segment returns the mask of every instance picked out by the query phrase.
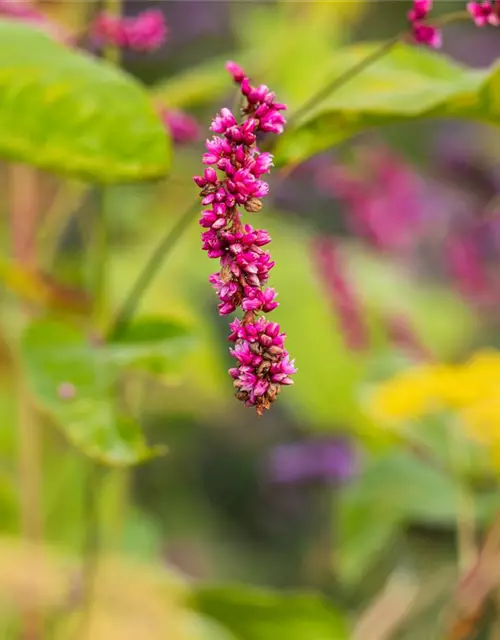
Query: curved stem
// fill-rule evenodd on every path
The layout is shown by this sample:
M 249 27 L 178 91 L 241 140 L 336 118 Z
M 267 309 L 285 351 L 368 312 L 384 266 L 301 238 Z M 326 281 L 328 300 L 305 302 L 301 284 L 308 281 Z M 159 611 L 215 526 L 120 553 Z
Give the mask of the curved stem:
M 292 115 L 288 122 L 289 127 L 293 125 L 302 116 L 313 108 L 331 94 L 341 88 L 365 69 L 388 53 L 407 33 L 406 31 L 385 42 L 382 46 L 338 76 L 337 76 L 316 93 L 302 106 L 296 111 Z
M 108 339 L 115 339 L 120 336 L 127 327 L 136 310 L 145 291 L 154 278 L 167 257 L 183 234 L 193 219 L 193 214 L 199 210 L 199 201 L 198 199 L 186 209 L 186 210 L 171 229 L 169 229 L 153 251 L 132 287 L 114 321 L 108 331 Z

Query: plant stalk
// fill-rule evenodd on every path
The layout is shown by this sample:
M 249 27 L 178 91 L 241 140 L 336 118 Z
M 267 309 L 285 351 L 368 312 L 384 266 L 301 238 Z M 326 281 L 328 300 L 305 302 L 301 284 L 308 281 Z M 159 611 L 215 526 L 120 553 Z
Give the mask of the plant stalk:
M 42 542 L 43 526 L 41 493 L 42 481 L 42 438 L 41 427 L 23 373 L 18 366 L 16 374 L 18 414 L 18 448 L 21 524 L 23 539 L 28 543 L 36 544 Z M 10 224 L 11 230 L 12 252 L 14 259 L 24 267 L 36 267 L 36 239 L 39 193 L 38 176 L 35 169 L 24 165 L 14 164 L 9 167 Z M 36 608 L 26 606 L 26 610 L 22 612 L 21 633 L 22 640 L 41 640 L 43 631 L 42 620 Z M 20 305 L 21 326 L 29 320 L 30 312 L 26 306 Z

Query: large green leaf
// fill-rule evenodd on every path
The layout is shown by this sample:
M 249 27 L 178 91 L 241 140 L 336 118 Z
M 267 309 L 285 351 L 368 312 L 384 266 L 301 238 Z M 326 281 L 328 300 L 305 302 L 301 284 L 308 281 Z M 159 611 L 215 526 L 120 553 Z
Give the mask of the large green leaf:
M 345 618 L 320 597 L 313 594 L 280 593 L 242 585 L 234 585 L 225 587 L 201 587 L 193 591 L 190 601 L 196 610 L 224 626 L 239 640 L 310 640 L 345 640 L 349 637 L 348 626 Z
M 372 63 L 298 118 L 293 129 L 288 131 L 277 144 L 277 161 L 282 164 L 302 161 L 313 154 L 330 147 L 366 129 L 395 122 L 418 118 L 444 117 L 449 118 L 466 118 L 494 124 L 500 123 L 500 67 L 496 66 L 487 71 L 470 70 L 452 62 L 442 55 L 400 44 L 376 62 Z M 380 43 L 355 45 L 336 51 L 328 76 L 333 80 L 372 54 L 380 47 Z M 307 103 L 310 94 L 302 96 L 302 104 Z M 323 78 L 322 86 L 329 80 Z M 300 106 L 294 102 L 294 108 Z
M 116 408 L 114 388 L 115 383 L 114 366 L 110 365 L 105 350 L 90 344 L 79 331 L 69 325 L 49 320 L 40 320 L 32 323 L 23 334 L 21 345 L 21 356 L 29 386 L 38 404 L 56 423 L 72 443 L 87 455 L 102 463 L 119 466 L 135 464 L 156 454 L 159 450 L 151 449 L 146 445 L 139 425 L 130 417 L 119 413 Z
M 169 156 L 169 139 L 147 93 L 136 80 L 106 62 L 72 50 L 53 41 L 42 32 L 20 23 L 0 19 L 0 156 L 32 164 L 55 172 L 100 182 L 121 182 L 160 177 L 167 171 Z

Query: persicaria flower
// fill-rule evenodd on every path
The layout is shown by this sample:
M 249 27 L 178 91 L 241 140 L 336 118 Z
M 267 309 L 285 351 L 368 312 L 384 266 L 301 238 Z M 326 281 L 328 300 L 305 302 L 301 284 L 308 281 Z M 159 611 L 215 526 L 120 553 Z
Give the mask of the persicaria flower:
M 267 195 L 270 186 L 260 178 L 271 170 L 273 159 L 271 153 L 261 153 L 256 144 L 257 134 L 269 132 L 282 133 L 285 123 L 282 113 L 287 106 L 276 102 L 274 94 L 264 85 L 253 87 L 242 69 L 231 61 L 226 67 L 240 87 L 247 104 L 242 109 L 243 121 L 239 122 L 230 109 L 224 108 L 213 119 L 210 129 L 215 135 L 206 141 L 206 150 L 202 160 L 207 167 L 202 176 L 193 177 L 201 191 L 202 205 L 207 208 L 202 211 L 200 224 L 205 230 L 202 234 L 202 248 L 209 256 L 220 260 L 220 270 L 208 277 L 219 298 L 219 313 L 226 316 L 241 308 L 244 316 L 231 323 L 229 341 L 235 345 L 229 350 L 237 365 L 229 370 L 238 398 L 248 406 L 254 406 L 260 416 L 274 402 L 283 387 L 293 384 L 291 376 L 297 371 L 284 345 L 285 337 L 277 323 L 270 322 L 261 314 L 270 312 L 278 306 L 276 290 L 265 286 L 274 263 L 264 247 L 271 241 L 269 234 L 241 221 L 242 208 L 251 213 L 257 213 L 262 207 L 261 199 Z
M 124 17 L 114 16 L 104 13 L 98 15 L 92 26 L 92 33 L 94 41 L 100 46 L 110 45 L 139 52 L 150 52 L 160 48 L 165 41 L 167 34 L 167 28 L 163 13 L 159 10 L 147 10 L 134 17 Z
M 481 27 L 488 24 L 491 25 L 496 26 L 500 25 L 500 8 L 495 0 L 493 1 L 485 0 L 487 1 L 473 1 L 467 3 L 467 10 L 470 15 L 477 26 Z
M 412 9 L 410 9 L 407 15 L 410 26 L 411 35 L 414 42 L 418 44 L 423 44 L 433 48 L 439 48 L 442 42 L 441 35 L 441 31 L 437 28 L 427 23 L 428 15 L 432 9 L 433 0 L 414 0 Z

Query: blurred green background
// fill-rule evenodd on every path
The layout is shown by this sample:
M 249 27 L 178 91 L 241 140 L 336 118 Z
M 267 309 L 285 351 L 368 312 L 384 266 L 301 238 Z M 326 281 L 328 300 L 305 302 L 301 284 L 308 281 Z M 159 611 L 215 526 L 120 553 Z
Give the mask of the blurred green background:
M 204 140 L 215 112 L 236 100 L 224 62 L 236 59 L 256 82 L 266 82 L 293 114 L 313 93 L 372 49 L 371 42 L 391 37 L 404 27 L 408 2 L 123 2 L 127 16 L 153 6 L 163 11 L 169 31 L 165 46 L 151 55 L 123 53 L 121 67 L 144 83 L 157 103 L 186 112 L 198 122 L 198 136 L 185 143 L 175 142 L 167 177 L 131 183 L 113 176 L 114 153 L 135 130 L 113 128 L 114 150 L 100 169 L 105 187 L 83 179 L 57 158 L 32 159 L 37 185 L 37 275 L 0 264 L 3 283 L 0 406 L 0 545 L 0 637 L 256 640 L 424 639 L 438 637 L 458 579 L 456 539 L 464 481 L 478 531 L 482 531 L 496 513 L 499 495 L 495 470 L 468 451 L 453 474 L 428 461 L 449 457 L 445 418 L 429 420 L 394 434 L 371 418 L 363 400 L 373 385 L 423 357 L 454 362 L 478 347 L 498 344 L 498 224 L 495 217 L 499 179 L 497 155 L 500 79 L 488 68 L 500 51 L 497 34 L 462 21 L 445 28 L 445 53 L 433 53 L 403 45 L 291 128 L 279 144 L 268 198 L 255 224 L 270 230 L 275 266 L 270 283 L 279 293 L 280 307 L 272 314 L 288 335 L 288 349 L 299 367 L 294 384 L 261 420 L 233 398 L 225 318 L 217 316 L 217 302 L 207 278 L 216 268 L 201 250 L 196 212 L 141 298 L 138 319 L 162 318 L 165 342 L 150 349 L 120 344 L 102 360 L 91 361 L 67 317 L 73 297 L 54 290 L 62 310 L 46 302 L 41 270 L 66 287 L 103 295 L 94 330 L 108 327 L 154 248 L 198 197 L 192 176 L 200 173 Z M 41 295 L 55 325 L 30 327 L 21 342 L 20 363 L 43 416 L 37 476 L 45 552 L 20 548 L 23 470 L 19 463 L 20 416 L 17 338 L 20 299 L 39 310 Z M 87 435 L 87 411 L 79 417 L 64 408 L 54 389 L 67 381 L 86 391 L 105 416 L 111 396 L 138 422 L 148 443 L 168 447 L 168 452 L 130 468 L 101 467 Z M 85 3 L 39 2 L 36 8 L 67 26 L 81 25 L 87 18 Z M 1 203 L 4 222 L 0 228 L 3 256 L 12 255 L 11 199 Z M 42 635 L 28 635 L 26 609 L 45 612 Z M 102 447 L 109 459 L 127 459 L 112 437 Z M 437 16 L 463 8 L 462 2 L 442 2 L 434 9 Z M 85 595 L 85 566 L 95 573 L 95 595 Z M 0 92 L 0 102 L 16 104 L 22 90 Z M 12 191 L 12 167 L 3 166 L 4 193 Z M 65 364 L 47 353 L 54 344 L 66 352 Z M 121 372 L 98 386 L 93 375 L 107 372 Z M 93 602 L 87 630 L 83 626 L 85 601 Z M 150 457 L 142 441 L 137 442 L 137 457 Z M 153 145 L 142 152 L 144 164 L 154 158 Z M 492 631 L 487 612 L 476 626 Z M 47 122 L 32 133 L 50 138 Z M 0 40 L 0 59 L 12 53 Z M 111 107 L 106 126 L 114 127 Z

